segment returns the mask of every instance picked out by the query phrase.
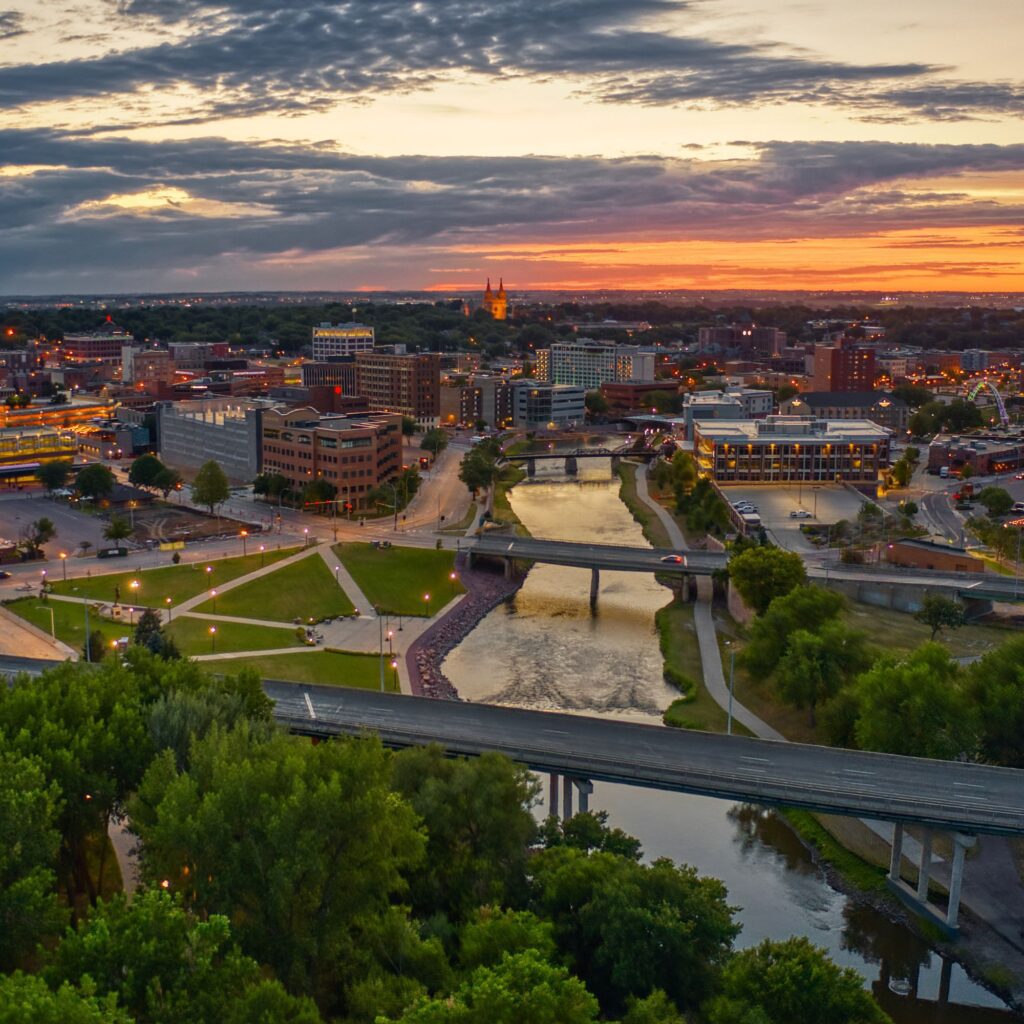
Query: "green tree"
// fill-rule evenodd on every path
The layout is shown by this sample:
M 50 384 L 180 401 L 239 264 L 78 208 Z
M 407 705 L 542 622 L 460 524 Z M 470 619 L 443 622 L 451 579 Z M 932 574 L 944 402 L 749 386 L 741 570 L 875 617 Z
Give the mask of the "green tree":
M 243 1000 L 255 990 L 270 989 L 280 1015 L 272 1019 L 319 1024 L 320 1015 L 310 1001 L 287 996 L 277 982 L 263 981 L 258 964 L 233 948 L 228 920 L 216 914 L 203 921 L 185 910 L 179 898 L 159 889 L 139 892 L 129 904 L 123 896 L 99 905 L 85 923 L 65 934 L 46 973 L 51 983 L 93 988 L 101 996 L 116 996 L 118 1005 L 125 1008 L 135 1019 L 156 1024 L 177 1024 L 183 1020 L 196 1024 L 223 1024 L 227 1020 L 253 1020 L 238 1016 L 237 1000 Z
M 603 396 L 599 390 L 592 390 L 585 393 L 585 406 L 588 413 L 595 416 L 599 416 L 607 414 L 609 410 L 609 405 L 607 399 Z
M 405 437 L 412 437 L 416 432 L 417 428 L 417 424 L 414 418 L 407 416 L 402 416 L 402 432 Z
M 495 459 L 478 446 L 465 455 L 459 468 L 459 477 L 474 495 L 478 490 L 485 489 L 493 485 L 498 475 Z
M 216 507 L 228 499 L 230 492 L 227 478 L 219 464 L 215 461 L 211 460 L 203 464 L 198 471 L 191 486 L 192 500 L 197 504 L 206 506 L 212 516 Z
M 136 624 L 133 637 L 135 644 L 144 647 L 155 655 L 168 659 L 179 658 L 180 654 L 172 638 L 165 634 L 159 613 L 153 609 L 146 608 L 141 614 Z
M 741 662 L 755 678 L 765 679 L 774 673 L 784 655 L 791 636 L 800 629 L 815 633 L 828 623 L 837 619 L 846 604 L 843 596 L 831 590 L 804 584 L 773 601 L 766 612 L 755 619 L 749 627 L 749 640 L 740 657 Z
M 539 915 L 553 923 L 556 941 L 570 967 L 598 997 L 606 1014 L 621 1012 L 630 997 L 646 997 L 661 988 L 681 1010 L 694 1009 L 713 992 L 718 971 L 726 961 L 737 931 L 722 882 L 700 877 L 694 869 L 661 859 L 648 866 L 604 852 L 587 855 L 577 849 L 559 847 L 539 852 L 530 863 Z
M 664 992 L 656 989 L 652 994 L 642 999 L 631 997 L 627 1002 L 627 1011 L 620 1024 L 687 1024 L 675 1006 Z
M 64 913 L 58 905 L 55 890 L 56 878 L 54 870 L 60 837 L 55 827 L 57 788 L 48 784 L 37 764 L 15 753 L 0 748 L 0 970 L 9 972 L 35 951 L 37 943 L 63 925 Z
M 101 841 L 98 864 L 89 856 L 99 837 L 105 838 L 110 821 L 122 815 L 127 795 L 136 789 L 153 751 L 148 740 L 139 676 L 129 666 L 115 659 L 91 668 L 66 662 L 32 680 L 16 680 L 12 687 L 0 687 L 0 736 L 10 748 L 38 761 L 47 783 L 55 786 L 59 799 L 56 822 L 61 838 L 57 870 L 69 904 L 75 907 L 79 893 L 94 902 L 102 888 L 109 846 Z
M 73 461 L 60 459 L 41 463 L 36 472 L 36 477 L 46 488 L 49 493 L 64 488 L 73 471 Z
M 106 466 L 100 463 L 94 463 L 85 467 L 78 472 L 75 483 L 76 488 L 86 499 L 96 502 L 108 497 L 112 493 L 116 481 L 113 472 Z
M 423 917 L 441 913 L 457 924 L 468 919 L 480 906 L 522 897 L 526 887 L 527 851 L 536 829 L 530 810 L 539 788 L 529 770 L 499 754 L 488 754 L 467 760 L 448 758 L 439 746 L 407 749 L 395 756 L 393 763 L 393 786 L 407 798 L 427 828 L 427 855 L 410 879 L 413 909 Z
M 333 502 L 338 492 L 337 487 L 328 480 L 321 478 L 309 482 L 302 490 L 302 499 L 305 504 L 315 506 L 319 503 Z M 329 513 L 333 508 L 329 505 L 320 504 L 319 507 L 314 507 L 314 511 L 325 511 Z
M 856 721 L 853 732 L 858 746 L 862 749 L 913 756 L 953 759 L 974 746 L 972 728 L 960 683 L 960 668 L 945 649 L 935 643 L 926 643 L 903 659 L 883 657 L 857 679 L 849 691 L 856 707 Z
M 859 1024 L 887 1024 L 889 1020 L 864 988 L 861 977 L 851 968 L 840 968 L 832 962 L 824 951 L 812 945 L 806 938 L 798 937 L 779 942 L 767 940 L 756 947 L 734 954 L 722 974 L 722 995 L 712 1000 L 707 1010 L 708 1024 Z
M 41 551 L 42 547 L 57 535 L 57 531 L 53 521 L 46 517 L 42 517 L 37 520 L 33 521 L 26 526 L 20 535 L 20 545 L 27 556 L 31 558 L 37 557 Z
M 908 428 L 912 436 L 916 438 L 924 438 L 937 432 L 937 425 L 934 416 L 921 408 L 910 416 L 908 424 Z
M 962 627 L 965 622 L 965 612 L 964 607 L 958 600 L 938 594 L 926 594 L 922 600 L 922 606 L 914 615 L 915 620 L 928 626 L 931 630 L 930 640 L 934 641 L 937 635 L 943 628 L 956 629 Z
M 87 641 L 83 643 L 82 654 L 87 662 L 96 663 L 102 661 L 107 652 L 107 644 L 103 633 L 98 630 L 90 630 Z
M 609 828 L 607 824 L 608 815 L 606 811 L 590 812 L 578 812 L 569 819 L 559 819 L 553 816 L 547 818 L 542 828 L 542 838 L 546 848 L 564 845 L 588 852 L 603 851 L 638 860 L 643 850 L 639 841 L 618 828 Z
M 77 990 L 68 985 L 62 985 L 54 992 L 40 976 L 19 973 L 0 976 L 0 1019 L 6 1024 L 137 1024 L 125 1011 L 118 1008 L 114 997 L 100 999 Z
M 965 481 L 971 478 L 975 473 L 974 468 L 969 464 L 964 464 L 959 471 L 960 478 Z
M 421 859 L 424 842 L 411 807 L 389 790 L 389 757 L 376 739 L 338 741 L 312 746 L 275 732 L 269 739 L 243 722 L 228 733 L 216 728 L 193 745 L 187 770 L 180 770 L 174 751 L 159 753 L 144 777 L 131 809 L 132 825 L 144 844 L 143 876 L 182 893 L 187 907 L 202 915 L 223 914 L 234 920 L 243 951 L 270 965 L 290 992 L 311 995 L 326 1012 L 345 1012 L 346 991 L 367 975 L 369 950 L 405 884 L 402 877 Z
M 915 446 L 907 446 L 904 451 L 903 457 L 912 467 L 916 467 L 920 460 L 920 449 Z
M 118 514 L 114 514 L 104 529 L 103 534 L 104 538 L 114 543 L 119 550 L 124 546 L 120 543 L 131 536 L 134 531 L 128 519 Z
M 152 486 L 160 491 L 165 500 L 172 490 L 177 490 L 183 482 L 183 477 L 177 470 L 171 467 L 164 465 L 153 479 Z
M 134 485 L 144 487 L 153 487 L 164 467 L 158 457 L 152 454 L 143 454 L 134 461 L 129 472 L 129 482 Z
M 913 471 L 913 466 L 904 458 L 902 458 L 892 465 L 891 470 L 894 484 L 898 487 L 906 487 L 910 482 Z
M 442 428 L 432 428 L 426 431 L 420 443 L 420 449 L 429 452 L 436 458 L 448 445 L 448 435 Z
M 580 980 L 571 976 L 565 968 L 547 963 L 537 951 L 529 950 L 505 955 L 498 965 L 479 967 L 452 996 L 418 1002 L 401 1016 L 398 1024 L 588 1024 L 597 1020 L 598 1003 Z M 380 1024 L 387 1024 L 383 1017 Z
M 745 550 L 730 559 L 728 566 L 729 576 L 743 599 L 758 615 L 763 615 L 774 599 L 784 596 L 806 582 L 806 575 L 800 555 L 772 547 L 759 547 Z
M 982 489 L 976 496 L 976 500 L 985 507 L 990 516 L 1003 516 L 1010 512 L 1014 500 L 1008 491 L 1001 487 L 989 486 Z
M 808 708 L 811 727 L 816 724 L 815 712 L 819 704 L 835 696 L 852 677 L 867 669 L 871 662 L 864 634 L 852 630 L 835 620 L 823 624 L 815 633 L 801 628 L 789 637 L 785 653 L 776 670 L 775 679 L 780 698 L 798 708 Z
M 497 906 L 480 907 L 475 918 L 469 921 L 460 931 L 459 960 L 463 969 L 472 970 L 481 966 L 493 966 L 499 963 L 505 953 L 513 954 L 533 949 L 545 960 L 554 960 L 556 951 L 552 925 L 528 911 L 504 910 Z
M 279 498 L 288 488 L 288 479 L 281 473 L 263 473 L 256 477 L 253 483 L 253 490 L 254 494 L 273 500 Z
M 965 700 L 977 727 L 979 756 L 986 761 L 1007 767 L 1024 768 L 1024 636 L 1011 639 L 985 655 L 966 670 L 965 687 Z

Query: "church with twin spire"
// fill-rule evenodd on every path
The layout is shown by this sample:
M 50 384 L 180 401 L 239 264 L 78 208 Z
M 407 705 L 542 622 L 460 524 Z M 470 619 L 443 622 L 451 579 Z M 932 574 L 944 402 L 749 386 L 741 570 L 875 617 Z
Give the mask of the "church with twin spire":
M 490 278 L 488 277 L 482 303 L 483 308 L 489 312 L 494 320 L 506 320 L 508 312 L 507 296 L 503 284 L 503 279 L 499 279 L 499 287 L 496 293 L 492 290 Z

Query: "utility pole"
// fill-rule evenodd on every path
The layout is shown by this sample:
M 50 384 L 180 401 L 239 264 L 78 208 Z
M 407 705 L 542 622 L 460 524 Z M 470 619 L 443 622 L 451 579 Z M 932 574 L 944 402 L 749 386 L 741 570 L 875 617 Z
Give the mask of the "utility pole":
M 376 612 L 378 618 L 379 628 L 379 678 L 380 692 L 384 693 L 384 666 L 383 643 L 383 621 L 379 607 Z

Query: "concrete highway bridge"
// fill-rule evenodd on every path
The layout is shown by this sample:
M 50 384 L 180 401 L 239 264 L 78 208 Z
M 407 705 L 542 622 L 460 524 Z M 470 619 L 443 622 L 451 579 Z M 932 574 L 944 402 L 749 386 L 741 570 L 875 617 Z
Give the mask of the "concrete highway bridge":
M 899 880 L 904 825 L 913 824 L 953 832 L 955 840 L 945 927 L 956 929 L 965 854 L 977 834 L 1024 836 L 1024 787 L 1021 772 L 1010 769 L 720 735 L 598 718 L 330 687 L 307 686 L 264 680 L 264 689 L 275 702 L 275 718 L 295 733 L 321 738 L 375 731 L 386 745 L 397 747 L 437 743 L 454 755 L 475 755 L 494 750 L 552 777 L 553 810 L 561 775 L 566 814 L 571 814 L 572 785 L 579 789 L 583 809 L 594 779 L 740 801 L 895 822 L 891 878 L 921 910 L 934 914 L 926 898 L 932 856 L 930 839 L 923 844 L 921 880 L 916 893 Z

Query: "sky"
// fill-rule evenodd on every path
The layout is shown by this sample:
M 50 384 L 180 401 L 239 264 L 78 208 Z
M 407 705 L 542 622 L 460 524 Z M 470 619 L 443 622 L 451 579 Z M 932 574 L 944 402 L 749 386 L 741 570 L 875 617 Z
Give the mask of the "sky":
M 488 275 L 517 289 L 703 289 L 1024 291 L 1024 77 L 1018 57 L 1024 22 L 1021 0 L 422 0 L 0 0 L 0 294 L 253 290 L 479 290 Z

